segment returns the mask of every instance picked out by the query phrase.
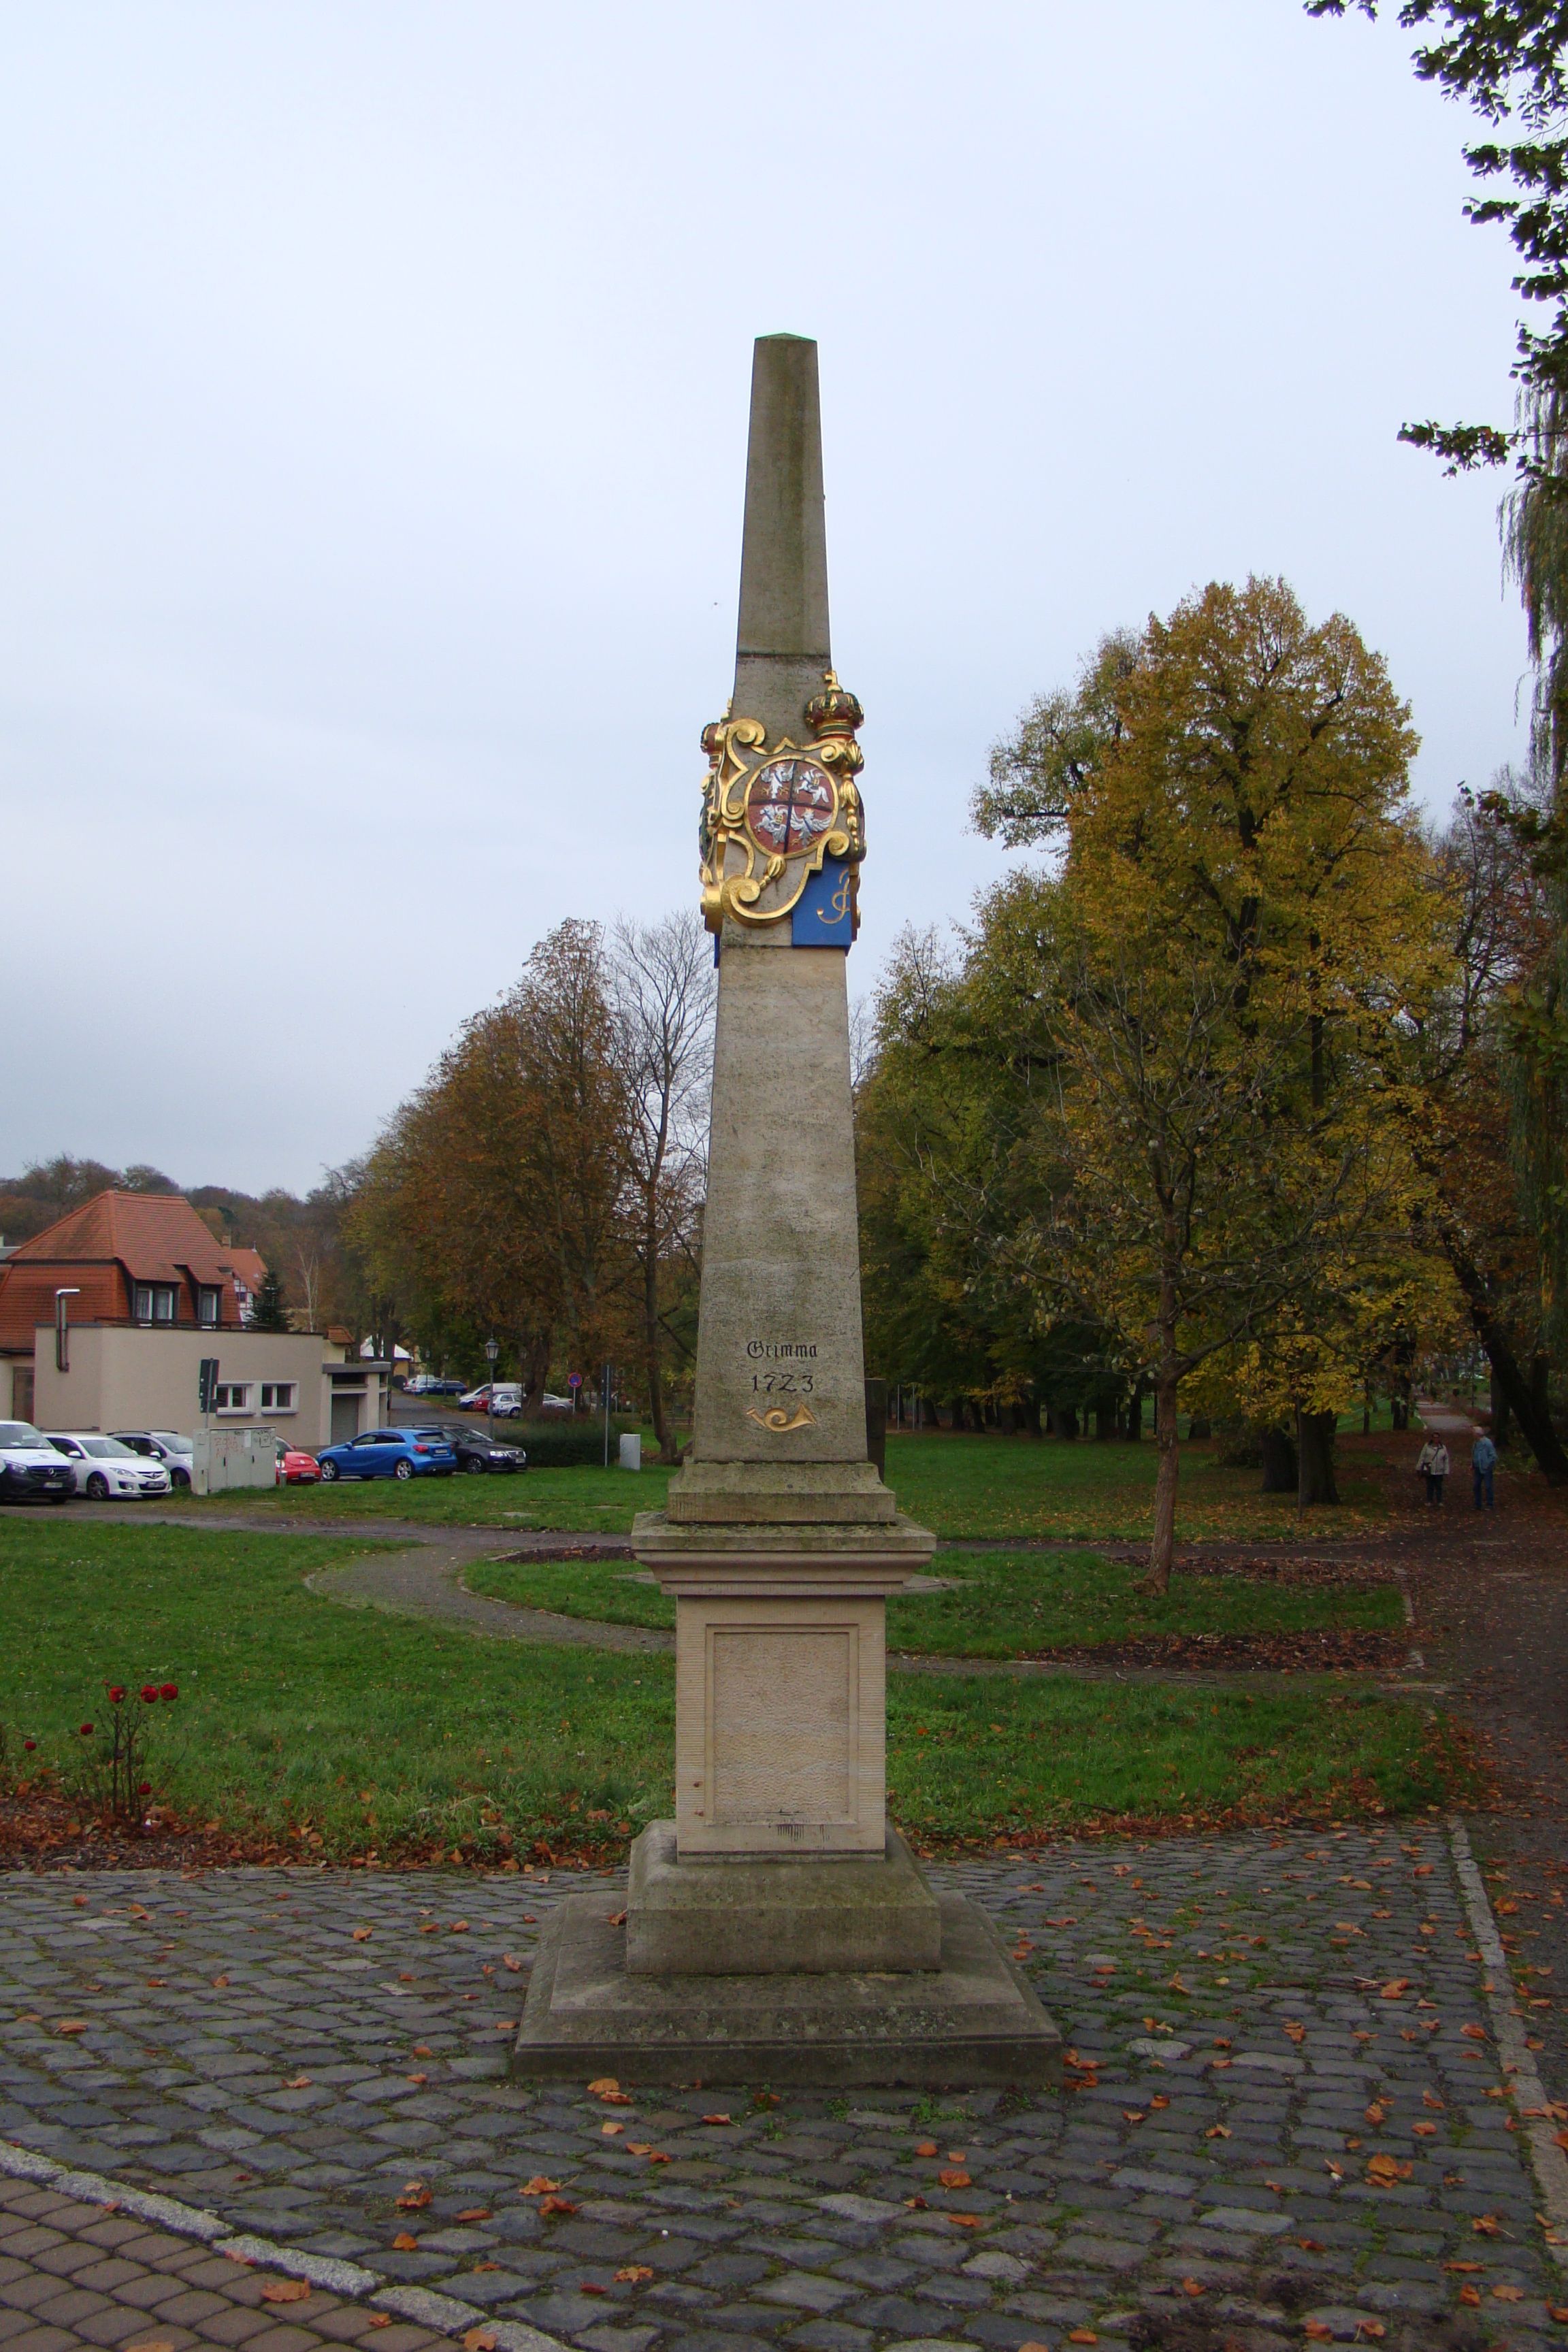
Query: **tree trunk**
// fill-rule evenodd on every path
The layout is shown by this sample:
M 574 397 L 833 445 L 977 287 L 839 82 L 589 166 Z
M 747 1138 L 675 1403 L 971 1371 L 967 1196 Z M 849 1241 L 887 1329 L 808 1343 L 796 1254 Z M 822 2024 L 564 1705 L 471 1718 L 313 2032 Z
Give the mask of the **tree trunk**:
M 1098 1402 L 1094 1407 L 1095 1418 L 1095 1440 L 1096 1444 L 1107 1442 L 1113 1438 L 1116 1433 L 1117 1413 L 1114 1402 L 1109 1401 Z
M 540 1410 L 547 1381 L 552 1347 L 552 1335 L 548 1333 L 524 1332 L 518 1340 L 520 1370 L 521 1418 L 528 1418 Z
M 1301 1509 L 1319 1505 L 1337 1505 L 1340 1500 L 1334 1476 L 1333 1445 L 1338 1416 L 1332 1412 L 1309 1412 L 1299 1410 L 1296 1416 L 1299 1466 L 1298 1507 Z
M 1487 1355 L 1491 1370 L 1494 1399 L 1500 1386 L 1509 1407 L 1550 1486 L 1568 1486 L 1568 1459 L 1546 1413 L 1538 1412 L 1532 1388 L 1493 1312 L 1485 1280 L 1456 1235 L 1447 1232 L 1443 1234 L 1444 1247 L 1464 1296 L 1474 1328 Z
M 1154 1524 L 1147 1570 L 1140 1588 L 1158 1595 L 1167 1592 L 1173 1562 L 1177 1493 L 1180 1462 L 1177 1431 L 1178 1377 L 1173 1364 L 1163 1365 L 1155 1391 L 1156 1437 L 1158 1452 Z
M 643 1275 L 644 1366 L 648 1388 L 650 1417 L 661 1463 L 673 1467 L 679 1464 L 681 1451 L 667 1415 L 662 1367 L 662 1331 L 658 1306 L 658 1277 L 659 1270 L 656 1206 L 650 1192 L 643 1249 Z
M 1391 1426 L 1395 1431 L 1405 1431 L 1409 1428 L 1410 1402 L 1407 1395 L 1396 1391 L 1390 1398 Z
M 1279 1427 L 1263 1431 L 1260 1439 L 1263 1472 L 1261 1491 L 1266 1494 L 1298 1492 L 1299 1470 L 1296 1446 L 1285 1428 Z
M 1065 1440 L 1076 1441 L 1079 1433 L 1079 1417 L 1076 1407 L 1069 1404 L 1057 1407 L 1056 1419 L 1058 1434 Z
M 1128 1443 L 1140 1443 L 1142 1437 L 1143 1401 L 1146 1390 L 1146 1381 L 1141 1377 L 1135 1384 L 1126 1406 L 1125 1434 Z
M 1032 1390 L 1026 1395 L 1022 1408 L 1027 1431 L 1031 1437 L 1038 1439 L 1042 1434 L 1040 1405 L 1037 1395 Z

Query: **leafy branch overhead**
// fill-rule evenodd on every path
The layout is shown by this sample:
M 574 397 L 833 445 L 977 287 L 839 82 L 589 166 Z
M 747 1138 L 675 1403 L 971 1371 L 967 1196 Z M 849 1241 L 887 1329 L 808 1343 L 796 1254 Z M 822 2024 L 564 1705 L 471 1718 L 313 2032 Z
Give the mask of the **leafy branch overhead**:
M 1466 162 L 1480 181 L 1507 186 L 1469 202 L 1466 215 L 1478 225 L 1505 225 L 1521 266 L 1511 282 L 1523 299 L 1547 312 L 1544 325 L 1520 324 L 1515 373 L 1522 387 L 1521 427 L 1511 434 L 1488 425 L 1406 424 L 1399 437 L 1440 455 L 1455 473 L 1501 463 L 1512 452 L 1523 482 L 1542 478 L 1552 471 L 1536 436 L 1541 410 L 1568 392 L 1568 74 L 1564 70 L 1568 7 L 1552 0 L 1401 0 L 1395 19 L 1404 29 L 1431 32 L 1415 52 L 1415 72 L 1449 96 L 1467 101 L 1484 121 L 1507 135 L 1482 139 L 1464 148 Z M 1310 16 L 1342 16 L 1356 11 L 1375 20 L 1385 0 L 1304 0 Z

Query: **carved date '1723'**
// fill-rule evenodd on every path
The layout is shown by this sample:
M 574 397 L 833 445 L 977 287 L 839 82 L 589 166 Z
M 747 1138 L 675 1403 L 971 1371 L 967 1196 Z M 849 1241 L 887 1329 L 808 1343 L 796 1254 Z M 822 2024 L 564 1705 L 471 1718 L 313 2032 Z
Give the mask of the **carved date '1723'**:
M 798 1341 L 765 1341 L 756 1339 L 747 1344 L 746 1356 L 753 1365 L 770 1364 L 771 1370 L 752 1370 L 752 1391 L 759 1396 L 795 1399 L 795 1412 L 779 1403 L 764 1411 L 750 1408 L 747 1416 L 773 1434 L 785 1433 L 815 1423 L 815 1415 L 803 1400 L 815 1391 L 815 1376 L 810 1367 L 818 1354 L 816 1343 Z

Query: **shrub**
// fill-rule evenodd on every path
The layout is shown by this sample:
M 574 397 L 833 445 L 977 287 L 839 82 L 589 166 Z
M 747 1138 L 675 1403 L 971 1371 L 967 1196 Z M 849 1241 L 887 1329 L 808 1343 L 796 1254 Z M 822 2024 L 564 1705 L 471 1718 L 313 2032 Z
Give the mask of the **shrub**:
M 583 1417 L 570 1421 L 525 1423 L 517 1422 L 497 1423 L 498 1442 L 517 1444 L 525 1450 L 530 1468 L 558 1469 L 579 1466 L 602 1467 L 605 1460 L 605 1433 L 603 1421 Z M 637 1423 L 612 1418 L 610 1428 L 609 1460 L 612 1467 L 617 1463 L 619 1435 Z

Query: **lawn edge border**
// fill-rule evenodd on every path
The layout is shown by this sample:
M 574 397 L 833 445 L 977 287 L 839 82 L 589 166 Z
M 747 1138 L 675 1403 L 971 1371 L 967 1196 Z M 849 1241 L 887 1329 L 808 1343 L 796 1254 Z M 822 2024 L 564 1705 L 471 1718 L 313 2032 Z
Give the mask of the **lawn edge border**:
M 396 2316 L 453 2337 L 478 2326 L 493 2333 L 497 2352 L 569 2352 L 559 2340 L 524 2322 L 501 2320 L 457 2298 L 416 2286 L 386 2285 L 380 2273 L 346 2261 L 285 2246 L 261 2236 L 236 2231 L 220 2216 L 156 2192 L 140 2189 L 90 2171 L 68 2165 L 14 2142 L 0 2139 L 0 2174 L 28 2180 L 88 2205 L 110 2206 L 174 2233 L 192 2237 L 244 2263 L 278 2270 L 350 2300 L 369 2302 Z
M 1482 1989 L 1500 2063 L 1525 2105 L 1544 2108 L 1549 2101 L 1533 2053 L 1527 2047 L 1522 2017 L 1506 2008 L 1503 1994 L 1493 1988 L 1499 1981 L 1511 1989 L 1512 1977 L 1480 1871 L 1473 1854 L 1464 1822 L 1451 1815 L 1447 1826 L 1454 1865 L 1471 1928 L 1483 1962 L 1493 1979 Z M 1550 2116 L 1521 2117 L 1547 2221 L 1555 2228 L 1568 2230 L 1568 2155 L 1555 2143 Z M 1568 2271 L 1568 2243 L 1558 2245 L 1548 2240 L 1548 2250 L 1559 2267 Z

